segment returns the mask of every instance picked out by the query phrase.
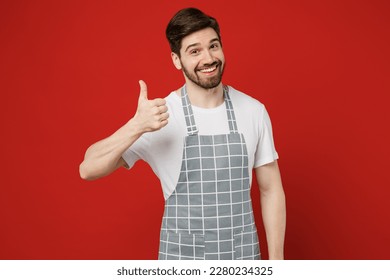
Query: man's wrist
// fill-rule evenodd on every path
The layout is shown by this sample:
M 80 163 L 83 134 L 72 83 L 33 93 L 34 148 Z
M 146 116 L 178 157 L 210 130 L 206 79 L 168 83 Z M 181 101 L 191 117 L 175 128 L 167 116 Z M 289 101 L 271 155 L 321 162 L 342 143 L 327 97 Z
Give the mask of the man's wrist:
M 127 129 L 125 130 L 129 131 L 132 136 L 140 137 L 145 131 L 143 129 L 139 121 L 137 119 L 135 115 L 134 117 L 127 122 L 125 126 L 126 126 Z

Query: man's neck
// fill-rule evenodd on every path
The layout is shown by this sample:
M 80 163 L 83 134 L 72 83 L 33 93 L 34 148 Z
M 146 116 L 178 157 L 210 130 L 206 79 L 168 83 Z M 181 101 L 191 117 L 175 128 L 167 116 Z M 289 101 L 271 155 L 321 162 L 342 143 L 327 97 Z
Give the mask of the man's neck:
M 193 83 L 188 83 L 187 81 L 186 86 L 187 93 L 190 101 L 193 106 L 204 108 L 214 108 L 220 106 L 224 102 L 223 89 L 222 82 L 217 87 L 209 89 L 205 89 Z

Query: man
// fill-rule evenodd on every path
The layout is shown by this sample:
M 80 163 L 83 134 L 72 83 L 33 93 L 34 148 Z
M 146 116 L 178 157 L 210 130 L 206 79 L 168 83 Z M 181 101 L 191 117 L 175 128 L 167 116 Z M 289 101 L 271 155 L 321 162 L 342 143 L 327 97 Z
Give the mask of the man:
M 277 162 L 278 157 L 273 144 L 271 123 L 264 105 L 245 94 L 221 83 L 225 62 L 219 26 L 215 19 L 194 8 L 180 10 L 169 22 L 166 33 L 172 51 L 171 55 L 174 66 L 183 72 L 186 84 L 163 99 L 148 100 L 146 84 L 140 80 L 140 91 L 137 110 L 133 118 L 109 137 L 90 146 L 80 167 L 80 177 L 89 180 L 96 179 L 109 174 L 120 167 L 131 168 L 138 159 L 147 161 L 161 181 L 165 200 L 165 208 L 160 237 L 159 259 L 260 259 L 257 231 L 253 216 L 250 192 L 252 171 L 254 167 L 261 194 L 262 213 L 266 234 L 270 259 L 283 259 L 283 249 L 285 229 L 285 198 Z

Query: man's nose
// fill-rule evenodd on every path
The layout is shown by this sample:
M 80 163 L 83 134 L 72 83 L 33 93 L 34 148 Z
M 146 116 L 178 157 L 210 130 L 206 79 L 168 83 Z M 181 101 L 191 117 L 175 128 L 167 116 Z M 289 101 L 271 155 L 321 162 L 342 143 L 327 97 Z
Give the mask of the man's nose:
M 214 58 L 211 52 L 208 50 L 209 51 L 205 51 L 204 54 L 203 58 L 202 61 L 203 59 L 203 64 L 210 64 L 214 62 Z

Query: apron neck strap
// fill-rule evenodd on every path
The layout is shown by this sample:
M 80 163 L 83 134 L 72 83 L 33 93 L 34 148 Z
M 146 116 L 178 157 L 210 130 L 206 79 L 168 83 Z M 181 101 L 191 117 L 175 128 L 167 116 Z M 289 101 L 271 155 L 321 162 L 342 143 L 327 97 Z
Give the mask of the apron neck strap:
M 198 135 L 198 130 L 196 125 L 192 107 L 187 93 L 185 84 L 181 89 L 181 95 L 182 105 L 185 117 L 188 135 Z M 228 86 L 224 85 L 223 87 L 224 97 L 227 115 L 228 122 L 230 133 L 238 133 L 237 125 L 233 107 L 229 94 L 229 90 Z

